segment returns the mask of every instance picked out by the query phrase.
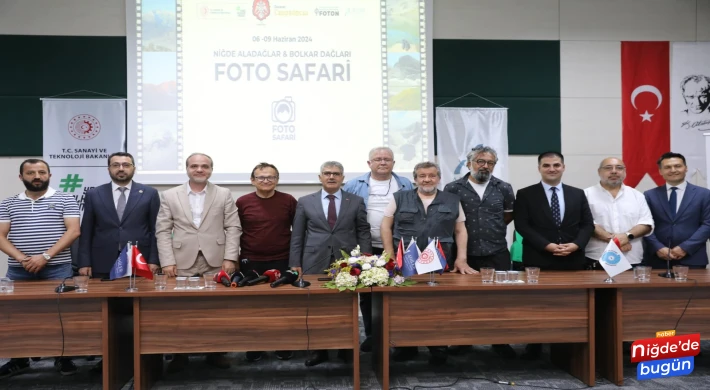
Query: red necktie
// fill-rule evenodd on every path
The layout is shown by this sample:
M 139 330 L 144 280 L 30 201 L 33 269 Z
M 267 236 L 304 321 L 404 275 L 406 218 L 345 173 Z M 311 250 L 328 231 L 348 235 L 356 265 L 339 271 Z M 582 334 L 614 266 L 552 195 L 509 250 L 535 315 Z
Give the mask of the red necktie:
M 329 199 L 328 211 L 327 220 L 329 224 L 331 229 L 333 229 L 336 223 L 337 219 L 336 209 L 335 202 L 335 196 L 331 194 L 330 194 L 325 197 Z

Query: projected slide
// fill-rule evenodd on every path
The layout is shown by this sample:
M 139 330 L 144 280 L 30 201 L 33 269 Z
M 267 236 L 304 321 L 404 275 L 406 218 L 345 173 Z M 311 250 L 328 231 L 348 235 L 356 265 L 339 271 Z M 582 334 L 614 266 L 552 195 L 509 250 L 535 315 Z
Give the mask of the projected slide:
M 430 119 L 429 66 L 426 3 L 418 0 L 233 0 L 153 0 L 127 2 L 130 36 L 128 46 L 129 88 L 128 148 L 137 158 L 139 180 L 154 184 L 185 182 L 184 160 L 192 152 L 208 153 L 215 161 L 213 181 L 224 183 L 248 183 L 252 167 L 263 160 L 279 167 L 282 183 L 315 183 L 320 164 L 328 159 L 343 162 L 347 178 L 366 171 L 367 151 L 376 146 L 389 146 L 395 151 L 396 171 L 409 175 L 415 163 L 432 158 Z

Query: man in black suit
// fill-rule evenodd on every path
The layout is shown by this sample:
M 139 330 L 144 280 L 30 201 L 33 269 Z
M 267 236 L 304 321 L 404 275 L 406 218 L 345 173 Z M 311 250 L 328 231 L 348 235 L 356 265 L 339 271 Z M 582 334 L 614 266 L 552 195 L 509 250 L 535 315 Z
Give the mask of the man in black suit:
M 562 184 L 561 181 L 565 168 L 563 155 L 556 152 L 546 152 L 538 155 L 538 170 L 541 175 L 541 182 L 519 190 L 514 205 L 515 214 L 514 219 L 516 229 L 523 238 L 523 266 L 539 267 L 543 270 L 584 270 L 586 263 L 584 249 L 594 230 L 594 222 L 587 199 L 582 189 Z M 528 344 L 522 358 L 531 359 L 539 357 L 542 348 L 540 344 Z
M 81 230 L 78 260 L 79 273 L 97 278 L 107 278 L 120 252 L 128 241 L 138 245 L 139 250 L 153 272 L 157 272 L 159 264 L 155 233 L 156 220 L 160 205 L 159 195 L 156 189 L 132 181 L 135 171 L 133 155 L 125 152 L 118 152 L 110 155 L 108 161 L 108 171 L 112 181 L 88 191 L 86 195 Z

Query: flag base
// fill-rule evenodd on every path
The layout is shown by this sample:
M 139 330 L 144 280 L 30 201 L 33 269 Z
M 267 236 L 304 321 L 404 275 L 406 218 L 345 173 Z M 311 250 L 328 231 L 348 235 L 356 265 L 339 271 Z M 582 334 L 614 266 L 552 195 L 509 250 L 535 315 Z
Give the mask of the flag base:
M 430 272 L 430 280 L 426 284 L 432 287 L 440 285 L 439 284 L 439 283 L 435 281 L 435 272 Z
M 610 277 L 606 279 L 605 278 L 604 283 L 616 283 L 616 281 L 612 278 L 614 277 Z
M 427 285 L 432 286 L 438 286 L 439 284 L 439 283 L 434 281 L 431 281 L 427 282 Z
M 128 287 L 124 290 L 127 292 L 137 292 L 138 290 L 138 288 L 134 287 Z

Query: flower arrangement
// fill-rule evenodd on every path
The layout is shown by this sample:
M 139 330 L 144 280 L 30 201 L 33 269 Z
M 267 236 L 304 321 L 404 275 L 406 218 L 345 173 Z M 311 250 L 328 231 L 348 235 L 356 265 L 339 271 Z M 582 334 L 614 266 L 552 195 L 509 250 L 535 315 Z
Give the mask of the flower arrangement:
M 375 286 L 394 286 L 398 287 L 414 285 L 416 282 L 402 276 L 401 271 L 394 260 L 390 258 L 390 254 L 384 253 L 380 256 L 365 254 L 360 252 L 360 247 L 358 246 L 349 254 L 341 250 L 343 258 L 336 261 L 325 271 L 332 279 L 324 284 L 325 288 L 337 289 L 341 291 L 349 290 L 353 291 L 357 289 Z

